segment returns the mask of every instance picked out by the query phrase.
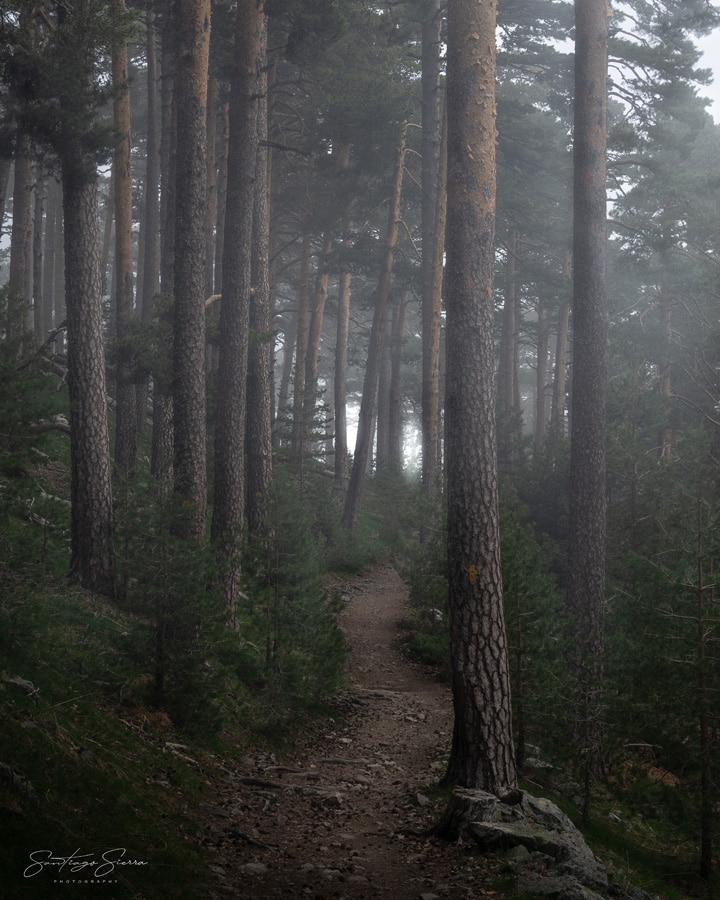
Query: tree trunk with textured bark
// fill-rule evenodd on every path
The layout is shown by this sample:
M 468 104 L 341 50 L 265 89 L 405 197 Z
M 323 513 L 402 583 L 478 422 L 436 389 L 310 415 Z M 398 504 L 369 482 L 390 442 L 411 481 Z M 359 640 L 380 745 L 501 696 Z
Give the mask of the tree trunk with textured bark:
M 102 285 L 97 224 L 98 208 L 95 162 L 92 157 L 68 153 L 62 160 L 65 257 L 65 293 L 67 301 L 68 347 L 68 381 L 70 404 L 71 453 L 71 573 L 85 588 L 106 594 L 113 593 L 114 565 L 112 541 L 113 511 L 102 317 Z
M 540 300 L 537 309 L 536 377 L 536 393 L 533 444 L 533 453 L 536 460 L 540 459 L 544 451 L 545 447 L 547 420 L 547 383 L 549 340 L 549 320 L 547 308 Z
M 549 444 L 552 452 L 556 452 L 565 434 L 566 393 L 567 389 L 567 363 L 569 334 L 570 302 L 566 300 L 562 302 L 558 312 L 558 320 L 555 353 L 552 408 L 549 430 Z
M 34 337 L 36 346 L 41 346 L 46 336 L 52 328 L 52 307 L 49 308 L 43 293 L 43 237 L 45 229 L 46 177 L 41 165 L 35 167 L 35 180 L 32 249 L 32 287 L 33 309 L 33 325 Z
M 160 83 L 161 117 L 160 162 L 161 193 L 160 200 L 160 286 L 165 302 L 158 314 L 161 334 L 168 334 L 168 346 L 163 348 L 168 357 L 167 366 L 153 370 L 153 420 L 151 462 L 152 475 L 160 482 L 170 483 L 173 473 L 173 410 L 171 358 L 172 354 L 171 341 L 172 319 L 171 304 L 174 293 L 175 267 L 176 174 L 175 55 L 175 3 L 171 2 L 166 12 L 161 31 L 161 78 Z
M 572 631 L 571 661 L 577 681 L 575 730 L 578 744 L 577 750 L 586 775 L 586 817 L 588 810 L 590 777 L 601 769 L 603 615 L 605 587 L 606 488 L 605 481 L 607 368 L 608 364 L 608 313 L 606 279 L 606 170 L 608 21 L 606 0 L 577 0 L 575 7 L 575 89 L 573 263 L 573 358 L 571 412 L 570 532 L 567 602 Z
M 453 741 L 446 779 L 466 788 L 475 788 L 497 794 L 517 784 L 512 730 L 509 667 L 502 594 L 495 424 L 494 348 L 493 343 L 494 305 L 493 287 L 496 175 L 495 150 L 495 40 L 496 6 L 494 0 L 448 0 L 448 195 L 446 287 L 447 321 L 446 447 L 448 522 L 448 571 L 454 723 Z
M 157 33 L 151 0 L 146 15 L 147 112 L 146 167 L 144 183 L 144 198 L 139 239 L 143 254 L 142 280 L 138 279 L 138 300 L 139 314 L 143 322 L 151 323 L 154 313 L 154 299 L 159 290 L 159 255 L 160 213 L 159 191 L 160 183 L 160 121 L 158 87 Z M 139 432 L 144 431 L 149 381 L 149 375 L 145 372 L 137 385 L 137 419 Z
M 45 183 L 46 202 L 45 217 L 45 229 L 43 250 L 42 293 L 47 317 L 46 322 L 45 339 L 54 326 L 59 325 L 61 320 L 57 316 L 59 311 L 56 302 L 56 292 L 62 287 L 55 281 L 55 258 L 62 240 L 61 226 L 62 220 L 62 206 L 59 186 L 53 177 L 47 177 Z
M 179 0 L 175 86 L 176 100 L 175 250 L 174 269 L 173 371 L 174 454 L 173 459 L 174 490 L 183 507 L 183 513 L 177 524 L 178 532 L 187 537 L 200 537 L 204 532 L 207 508 L 205 359 L 205 225 L 206 195 L 206 113 L 211 0 Z
M 253 228 L 258 143 L 257 123 L 259 102 L 258 83 L 264 25 L 264 6 L 256 0 L 239 0 L 237 7 L 233 69 L 230 89 L 228 167 L 222 295 L 220 318 L 220 349 L 218 375 L 217 417 L 215 439 L 215 481 L 212 541 L 221 561 L 221 576 L 231 623 L 235 623 L 241 565 L 241 542 L 245 512 L 246 394 L 248 364 L 248 334 L 252 284 Z
M 123 42 L 113 48 L 112 56 L 113 108 L 113 121 L 118 140 L 113 159 L 115 196 L 115 277 L 114 281 L 116 321 L 116 397 L 115 465 L 119 474 L 128 475 L 134 470 L 137 452 L 137 414 L 134 358 L 129 341 L 130 324 L 132 320 L 134 303 L 132 225 L 131 127 L 127 45 Z M 114 5 L 125 10 L 125 0 L 112 0 Z
M 267 530 L 268 501 L 272 475 L 272 431 L 274 392 L 273 382 L 274 360 L 273 304 L 269 275 L 269 156 L 267 144 L 268 120 L 267 23 L 263 15 L 258 49 L 257 123 L 256 174 L 255 178 L 251 270 L 250 337 L 247 389 L 247 522 L 251 534 L 264 534 Z

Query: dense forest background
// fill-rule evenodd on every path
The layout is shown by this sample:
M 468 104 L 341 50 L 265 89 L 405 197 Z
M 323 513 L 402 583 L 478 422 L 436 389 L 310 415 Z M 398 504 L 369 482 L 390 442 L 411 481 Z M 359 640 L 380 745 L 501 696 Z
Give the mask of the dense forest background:
M 444 410 L 446 360 L 459 350 L 447 341 L 443 285 L 447 146 L 445 138 L 446 10 L 441 0 L 319 0 L 102 2 L 5 3 L 0 14 L 0 367 L 0 641 L 4 672 L 26 674 L 70 621 L 90 622 L 92 653 L 116 672 L 100 689 L 122 707 L 147 710 L 189 735 L 217 736 L 239 727 L 275 734 L 318 706 L 342 680 L 343 647 L 322 573 L 391 556 L 412 588 L 411 653 L 442 668 L 449 666 Z M 592 756 L 579 736 L 568 590 L 572 511 L 570 468 L 574 359 L 573 268 L 574 64 L 574 4 L 561 1 L 501 0 L 497 9 L 497 197 L 494 209 L 494 373 L 503 593 L 518 770 L 537 750 L 582 776 L 587 813 L 592 792 L 610 791 L 664 829 L 657 842 L 686 847 L 690 868 L 712 884 L 720 757 L 717 566 L 720 559 L 720 128 L 708 113 L 697 39 L 720 26 L 719 10 L 703 0 L 622 0 L 609 9 L 606 164 L 608 349 L 605 458 L 607 511 L 601 661 L 603 688 Z M 101 598 L 133 621 L 120 635 L 98 620 Z M 1 761 L 23 752 L 9 718 Z

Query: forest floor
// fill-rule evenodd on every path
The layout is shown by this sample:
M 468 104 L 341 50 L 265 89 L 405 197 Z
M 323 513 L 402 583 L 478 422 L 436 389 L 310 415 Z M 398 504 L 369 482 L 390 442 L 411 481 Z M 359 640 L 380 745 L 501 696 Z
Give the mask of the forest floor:
M 225 774 L 218 803 L 207 808 L 210 827 L 207 845 L 216 882 L 211 896 L 219 900 L 231 897 L 264 900 L 278 898 L 338 898 L 419 900 L 502 897 L 497 861 L 475 854 L 468 847 L 427 838 L 424 833 L 439 818 L 447 798 L 437 790 L 451 741 L 452 715 L 450 691 L 428 670 L 411 662 L 402 651 L 401 641 L 407 589 L 391 566 L 381 565 L 349 581 L 334 584 L 346 603 L 339 620 L 349 646 L 347 686 L 334 700 L 335 717 L 302 736 L 292 758 L 280 762 L 272 755 L 249 758 Z

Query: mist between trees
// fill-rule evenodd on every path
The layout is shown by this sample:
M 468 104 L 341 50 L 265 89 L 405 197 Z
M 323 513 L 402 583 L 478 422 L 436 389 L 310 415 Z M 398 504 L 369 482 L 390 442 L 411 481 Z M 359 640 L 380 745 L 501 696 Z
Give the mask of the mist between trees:
M 197 646 L 215 646 L 223 665 L 238 651 L 237 677 L 273 683 L 280 721 L 283 694 L 313 702 L 337 685 L 343 655 L 319 574 L 329 566 L 360 565 L 380 553 L 395 554 L 412 587 L 418 646 L 450 663 L 457 724 L 446 780 L 494 792 L 514 788 L 533 744 L 560 757 L 578 774 L 586 819 L 599 784 L 626 790 L 638 807 L 674 802 L 649 773 L 667 770 L 681 783 L 687 806 L 678 825 L 706 880 L 713 874 L 718 765 L 718 458 L 720 443 L 720 131 L 708 113 L 698 39 L 718 26 L 718 7 L 706 2 L 575 2 L 431 0 L 369 4 L 358 0 L 162 0 L 4 4 L 0 16 L 0 202 L 3 294 L 0 489 L 6 507 L 3 573 L 12 580 L 27 557 L 10 546 L 51 462 L 67 465 L 68 497 L 43 485 L 45 534 L 54 518 L 70 546 L 58 556 L 77 583 L 153 620 L 153 702 L 206 724 Z M 348 408 L 359 416 L 349 445 Z

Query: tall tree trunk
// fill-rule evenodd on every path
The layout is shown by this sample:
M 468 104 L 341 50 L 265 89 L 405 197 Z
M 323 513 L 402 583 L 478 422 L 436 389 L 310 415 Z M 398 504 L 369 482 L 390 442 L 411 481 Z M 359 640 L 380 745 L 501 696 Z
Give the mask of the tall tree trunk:
M 9 181 L 9 177 L 12 166 L 12 157 L 0 154 L 0 233 L 2 233 L 4 226 L 6 199 L 7 201 L 7 190 Z
M 248 332 L 252 278 L 254 200 L 258 147 L 258 81 L 264 23 L 264 6 L 256 0 L 239 0 L 237 7 L 233 69 L 230 93 L 228 167 L 222 297 L 220 316 L 220 352 L 218 374 L 218 408 L 215 439 L 215 483 L 212 541 L 221 558 L 223 584 L 230 621 L 235 624 L 241 562 L 241 539 L 245 512 L 246 390 L 248 359 Z
M 390 394 L 391 369 L 390 352 L 390 338 L 387 333 L 383 338 L 381 357 L 378 379 L 376 425 L 376 467 L 378 472 L 386 470 L 388 466 L 389 454 Z M 396 305 L 392 300 L 387 314 L 392 322 Z
M 146 19 L 147 110 L 146 170 L 144 185 L 144 200 L 139 239 L 144 254 L 142 281 L 138 280 L 139 306 L 141 320 L 146 323 L 151 322 L 154 314 L 154 300 L 159 288 L 159 250 L 160 216 L 159 190 L 160 184 L 160 118 L 158 86 L 157 34 L 152 0 L 148 0 Z M 149 381 L 149 375 L 143 375 L 137 386 L 137 417 L 139 432 L 144 429 Z
M 304 405 L 305 389 L 305 363 L 308 335 L 310 234 L 306 227 L 303 232 L 300 265 L 299 303 L 297 317 L 294 369 L 292 417 L 292 454 L 298 467 L 302 469 L 304 457 L 305 437 Z
M 498 400 L 497 407 L 498 423 L 498 462 L 500 470 L 507 472 L 512 471 L 517 440 L 517 421 L 519 417 L 519 411 L 515 406 L 515 388 L 518 375 L 516 362 L 517 298 L 517 232 L 513 229 L 509 237 L 507 249 L 505 273 L 505 294 L 499 352 L 497 388 Z
M 446 284 L 447 328 L 446 440 L 448 525 L 448 571 L 454 726 L 453 741 L 446 779 L 465 787 L 497 793 L 516 785 L 516 773 L 512 734 L 509 665 L 504 619 L 500 559 L 496 444 L 493 326 L 494 322 L 493 280 L 496 182 L 495 142 L 496 4 L 493 0 L 449 0 L 447 92 L 448 116 L 448 195 Z
M 57 326 L 67 319 L 67 314 L 65 298 L 66 294 L 65 287 L 65 261 L 64 238 L 65 228 L 63 210 L 64 206 L 62 182 L 56 185 L 57 200 L 56 223 L 56 247 L 54 257 L 53 288 L 53 300 L 54 320 Z M 62 337 L 58 337 L 55 344 L 56 352 L 63 352 L 67 340 L 63 341 Z
M 174 303 L 173 335 L 174 489 L 184 508 L 182 520 L 177 523 L 178 532 L 187 537 L 200 537 L 204 531 L 207 507 L 206 447 L 205 344 L 205 294 L 206 112 L 211 0 L 180 0 L 179 7 L 175 86 L 177 131 L 176 152 L 176 189 Z
M 166 11 L 161 36 L 161 130 L 160 153 L 161 191 L 160 208 L 161 230 L 160 253 L 160 287 L 165 300 L 162 309 L 158 311 L 161 337 L 167 334 L 166 364 L 153 370 L 153 420 L 151 470 L 154 477 L 161 482 L 170 482 L 173 472 L 173 418 L 172 375 L 172 320 L 171 303 L 174 296 L 175 267 L 176 169 L 175 22 L 176 4 L 174 0 Z
M 43 249 L 42 294 L 47 318 L 45 324 L 45 339 L 53 327 L 60 324 L 60 319 L 56 318 L 58 311 L 56 304 L 56 292 L 60 286 L 55 283 L 55 258 L 61 242 L 61 233 L 62 210 L 59 187 L 54 177 L 48 177 L 45 182 L 46 204 L 44 244 Z
M 533 444 L 534 459 L 539 460 L 544 452 L 545 446 L 547 419 L 547 383 L 549 340 L 549 324 L 548 311 L 541 299 L 537 307 L 536 399 Z
M 331 235 L 326 234 L 319 254 L 314 286 L 305 359 L 303 414 L 305 438 L 304 452 L 308 451 L 313 442 L 318 392 L 318 368 L 325 307 L 327 299 L 329 274 L 328 267 L 328 260 L 332 250 L 333 240 Z
M 590 778 L 601 767 L 603 617 L 605 577 L 606 491 L 605 480 L 607 367 L 608 363 L 608 313 L 606 283 L 606 171 L 608 18 L 606 0 L 575 0 L 575 88 L 573 262 L 573 372 L 571 408 L 570 519 L 567 604 L 573 630 L 572 664 L 577 678 L 576 711 L 577 749 L 585 771 L 585 818 L 589 812 Z
M 216 225 L 213 293 L 219 293 L 222 288 L 222 264 L 224 244 L 225 214 L 227 187 L 227 173 L 229 130 L 229 107 L 227 85 L 223 84 L 220 94 L 219 127 L 219 138 L 220 148 L 216 148 L 217 162 L 217 182 Z
M 269 154 L 267 144 L 268 130 L 267 23 L 263 15 L 258 52 L 258 81 L 255 91 L 257 98 L 257 136 L 252 245 L 250 320 L 249 324 L 250 336 L 247 388 L 247 522 L 251 534 L 264 534 L 267 530 L 268 500 L 272 474 L 273 371 L 274 355 L 273 306 L 269 277 Z
M 48 306 L 43 293 L 43 236 L 45 228 L 45 221 L 46 178 L 42 166 L 38 165 L 35 170 L 35 193 L 33 218 L 32 263 L 33 326 L 35 342 L 36 346 L 41 346 L 46 336 L 52 328 L 52 308 L 48 316 Z
M 113 593 L 114 565 L 112 541 L 113 513 L 102 318 L 102 285 L 97 225 L 98 209 L 95 161 L 80 151 L 75 155 L 67 154 L 62 158 L 65 258 L 65 295 L 67 299 L 68 346 L 68 382 L 70 403 L 71 455 L 71 574 L 86 588 L 106 594 Z
M 344 494 L 348 472 L 347 415 L 347 379 L 349 320 L 352 278 L 350 271 L 343 271 L 340 275 L 338 289 L 334 378 L 334 414 L 335 418 L 334 437 L 334 492 L 339 496 Z
M 389 204 L 384 264 L 376 287 L 373 319 L 367 357 L 354 457 L 343 512 L 343 524 L 351 533 L 355 529 L 360 503 L 363 482 L 371 452 L 376 397 L 383 342 L 386 326 L 391 278 L 401 219 L 401 200 L 406 148 L 406 125 L 401 132 L 395 166 L 392 192 Z
M 553 386 L 552 409 L 549 433 L 552 452 L 556 452 L 565 434 L 566 391 L 567 387 L 567 362 L 569 333 L 570 303 L 567 299 L 561 303 L 558 313 L 558 320 L 556 344 Z
M 440 66 L 442 17 L 440 0 L 426 0 L 423 11 L 422 34 L 422 74 L 421 79 L 422 101 L 422 168 L 421 172 L 422 194 L 422 406 L 421 421 L 422 443 L 422 481 L 428 497 L 436 497 L 440 489 L 440 338 L 445 211 L 444 213 L 444 160 L 441 166 L 441 139 Z
M 101 253 L 100 262 L 103 293 L 107 292 L 108 271 L 114 227 L 115 181 L 115 175 L 114 168 L 111 167 L 108 187 L 103 210 L 103 234 L 101 246 Z
M 218 119 L 219 87 L 218 78 L 214 76 L 209 79 L 208 89 L 206 122 L 207 150 L 206 166 L 207 176 L 207 200 L 205 229 L 206 237 L 205 268 L 205 294 L 208 299 L 214 292 L 214 259 L 215 229 L 217 217 L 217 161 L 218 143 L 217 139 Z
M 297 335 L 297 314 L 290 310 L 286 310 L 283 315 L 285 322 L 283 329 L 283 352 L 282 367 L 278 395 L 274 436 L 276 445 L 286 443 L 290 413 L 290 385 L 293 371 L 294 353 Z
M 661 283 L 659 289 L 659 312 L 662 348 L 658 366 L 658 370 L 660 385 L 660 393 L 663 403 L 663 420 L 658 430 L 658 456 L 661 461 L 668 461 L 672 454 L 672 434 L 669 422 L 672 396 L 671 361 L 670 351 L 672 340 L 672 298 L 667 286 Z
M 27 326 L 27 319 L 31 304 L 30 286 L 31 282 L 32 242 L 32 193 L 33 189 L 32 162 L 32 144 L 29 135 L 21 129 L 18 133 L 14 168 L 13 209 L 10 253 L 7 333 L 11 340 L 20 338 Z
M 401 472 L 403 468 L 403 405 L 402 376 L 402 362 L 405 327 L 409 290 L 406 285 L 402 290 L 394 310 L 390 347 L 390 379 L 389 402 L 388 443 L 388 461 L 392 469 L 397 472 Z
M 115 465 L 119 474 L 128 475 L 134 470 L 137 452 L 137 416 L 134 362 L 129 340 L 129 333 L 134 304 L 132 233 L 132 196 L 130 95 L 128 81 L 128 61 L 127 46 L 124 42 L 115 46 L 112 51 L 113 113 L 114 127 L 119 139 L 113 159 L 115 194 L 115 297 L 117 350 L 116 355 L 116 398 Z M 125 10 L 125 0 L 112 0 L 114 6 Z

